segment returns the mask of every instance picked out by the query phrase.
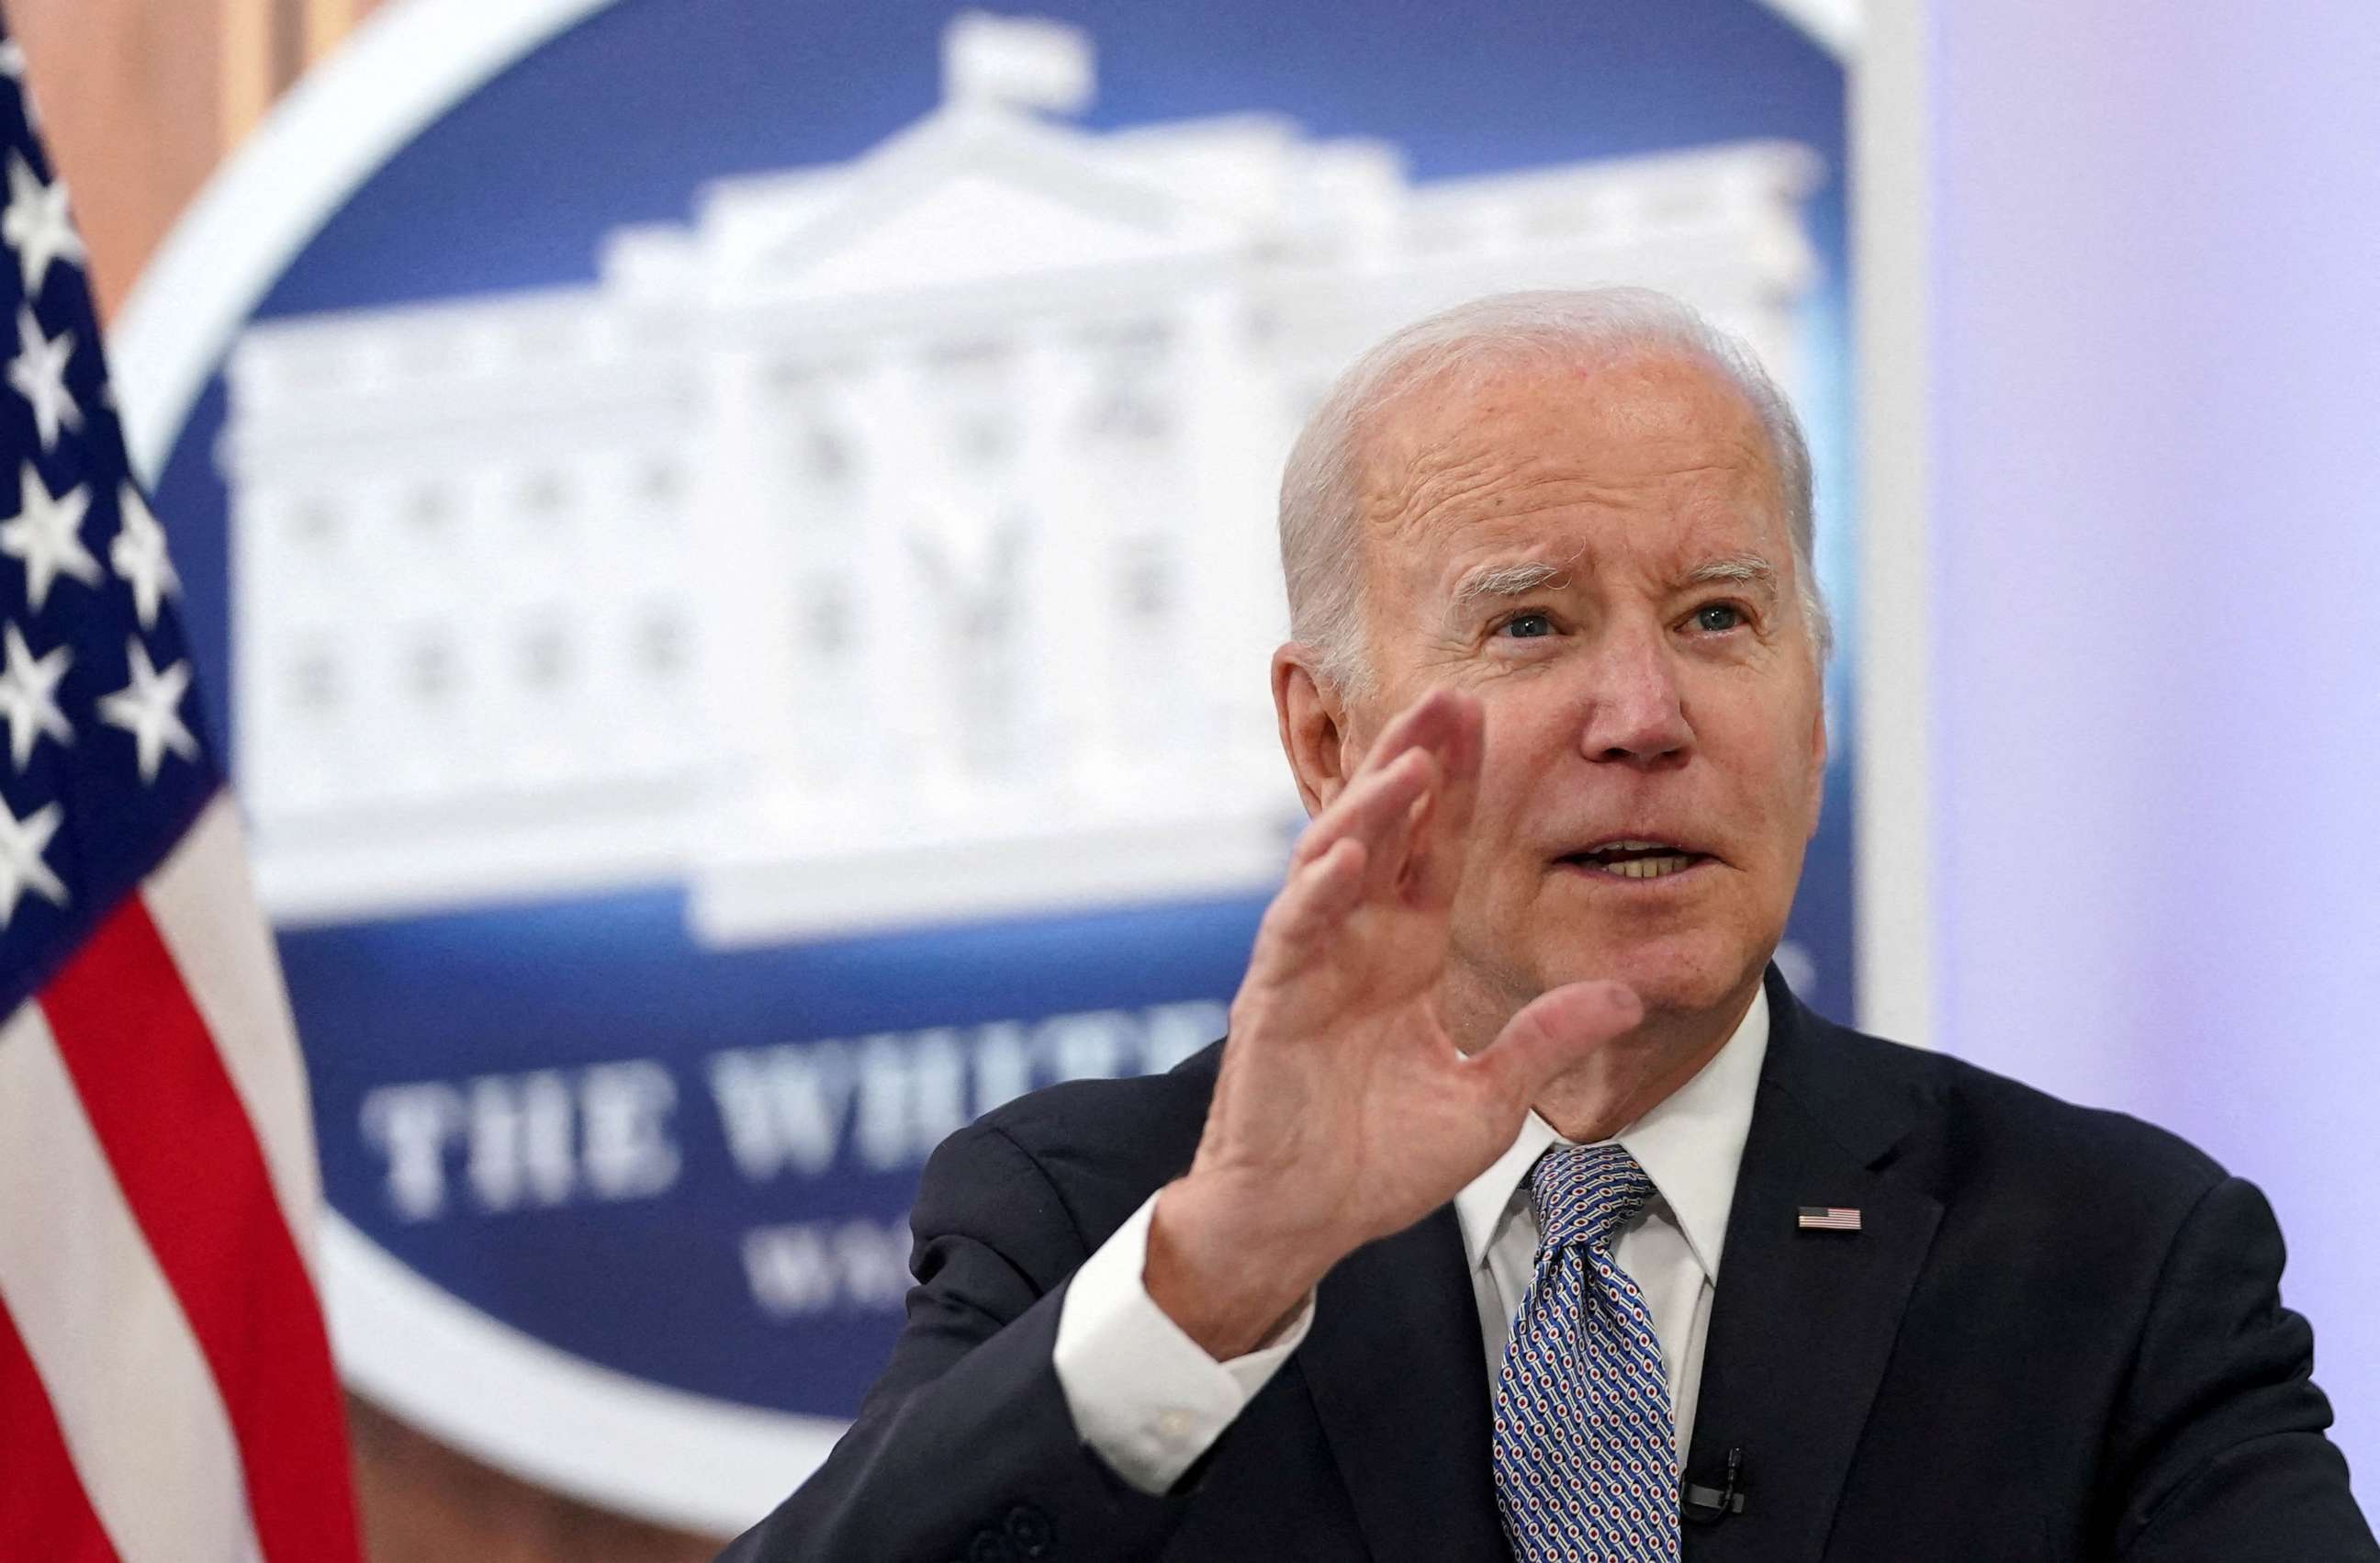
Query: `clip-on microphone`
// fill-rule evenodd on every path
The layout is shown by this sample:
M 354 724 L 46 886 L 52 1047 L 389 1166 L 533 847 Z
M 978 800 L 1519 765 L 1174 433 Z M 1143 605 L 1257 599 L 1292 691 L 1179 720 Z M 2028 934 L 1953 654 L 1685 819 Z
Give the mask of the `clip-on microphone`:
M 1716 1488 L 1690 1482 L 1684 1485 L 1682 1507 L 1682 1518 L 1698 1523 L 1714 1523 L 1730 1515 L 1743 1513 L 1746 1502 L 1742 1481 L 1742 1451 L 1740 1446 L 1729 1449 L 1723 1487 Z

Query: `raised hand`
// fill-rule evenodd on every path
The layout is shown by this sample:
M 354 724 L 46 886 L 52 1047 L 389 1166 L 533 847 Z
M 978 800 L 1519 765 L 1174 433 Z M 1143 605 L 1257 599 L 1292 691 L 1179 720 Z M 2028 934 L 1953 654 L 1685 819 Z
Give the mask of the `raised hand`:
M 1340 1258 L 1363 1243 L 1405 1227 L 1451 1198 L 1508 1148 L 1529 1105 L 1548 1082 L 1642 1019 L 1635 995 L 1616 982 L 1579 983 L 1546 993 L 1519 1011 L 1489 1047 L 1465 1056 L 1444 1031 L 1436 999 L 1476 791 L 1484 716 L 1475 698 L 1441 689 L 1405 711 L 1384 730 L 1354 777 L 1307 830 L 1259 930 L 1247 974 L 1231 1009 L 1231 1032 L 1205 1132 L 1190 1171 L 1162 1192 L 1152 1227 L 1145 1279 L 1152 1298 L 1213 1356 L 1233 1356 L 1255 1346 Z

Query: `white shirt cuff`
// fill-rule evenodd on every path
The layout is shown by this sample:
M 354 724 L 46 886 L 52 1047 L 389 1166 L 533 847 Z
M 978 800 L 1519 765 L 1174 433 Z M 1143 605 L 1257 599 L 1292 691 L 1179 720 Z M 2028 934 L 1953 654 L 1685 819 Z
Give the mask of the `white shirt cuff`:
M 1154 1194 L 1075 1272 L 1063 1302 L 1053 1350 L 1053 1365 L 1078 1434 L 1119 1475 L 1146 1494 L 1162 1495 L 1204 1454 L 1305 1337 L 1314 1314 L 1311 1292 L 1291 1323 L 1269 1346 L 1220 1363 L 1178 1326 L 1148 1296 L 1144 1282 L 1148 1235 L 1157 1198 Z

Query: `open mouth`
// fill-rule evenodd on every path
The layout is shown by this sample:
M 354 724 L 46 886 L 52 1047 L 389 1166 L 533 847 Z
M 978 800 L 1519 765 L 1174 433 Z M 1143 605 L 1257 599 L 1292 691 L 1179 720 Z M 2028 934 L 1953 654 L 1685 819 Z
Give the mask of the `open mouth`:
M 1638 881 L 1660 879 L 1681 873 L 1711 860 L 1709 856 L 1667 842 L 1640 839 L 1625 839 L 1608 842 L 1561 858 L 1559 861 L 1593 874 Z

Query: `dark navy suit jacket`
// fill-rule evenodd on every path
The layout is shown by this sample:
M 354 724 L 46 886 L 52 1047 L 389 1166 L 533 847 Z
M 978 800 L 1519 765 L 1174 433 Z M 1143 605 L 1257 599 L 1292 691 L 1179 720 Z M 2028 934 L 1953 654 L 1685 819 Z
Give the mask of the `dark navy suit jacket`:
M 1772 1033 L 1732 1205 L 1686 1480 L 1721 1491 L 1734 1452 L 1741 1510 L 1684 1524 L 1684 1557 L 1699 1563 L 2114 1559 L 2133 1563 L 2380 1563 L 2313 1380 L 2310 1327 L 2279 1303 L 2282 1239 L 2262 1195 L 2175 1137 L 2125 1117 L 2071 1106 L 1975 1068 L 1836 1027 L 1800 1006 L 1771 970 Z M 917 1288 L 891 1362 L 831 1459 L 773 1514 L 730 1547 L 722 1563 L 1006 1563 L 1010 1560 L 1465 1560 L 1506 1557 L 1488 1469 L 1492 1407 L 1473 1292 L 1452 1206 L 1351 1255 L 1324 1280 L 1307 1340 L 1172 1494 L 1148 1497 L 1126 1485 L 1078 1441 L 1050 1361 L 1068 1276 L 1141 1203 L 1190 1163 L 1216 1080 L 1220 1046 L 1158 1078 L 1064 1085 L 1024 1097 L 949 1140 L 929 1161 L 913 1215 Z M 1858 1208 L 1858 1233 L 1800 1230 L 1798 1207 Z

